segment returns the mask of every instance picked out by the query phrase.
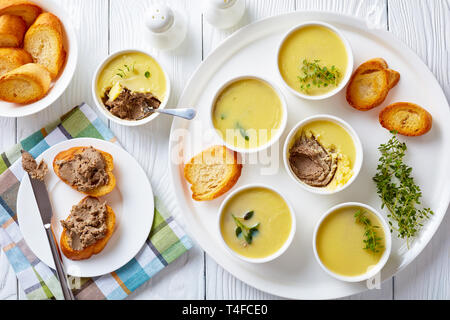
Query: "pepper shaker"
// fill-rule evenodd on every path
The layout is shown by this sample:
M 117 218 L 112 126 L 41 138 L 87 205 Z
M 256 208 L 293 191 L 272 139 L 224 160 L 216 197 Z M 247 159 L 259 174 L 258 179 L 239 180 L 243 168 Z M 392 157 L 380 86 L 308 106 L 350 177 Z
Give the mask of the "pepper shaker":
M 221 29 L 225 29 L 230 28 L 237 24 L 241 20 L 246 8 L 245 0 L 205 0 L 205 5 L 204 16 L 207 22 L 217 28 Z
M 147 29 L 147 38 L 151 45 L 153 47 L 160 50 L 171 50 L 176 48 L 183 42 L 186 37 L 187 31 L 186 20 L 183 14 L 178 11 L 171 8 L 166 4 L 161 2 L 152 3 L 145 13 L 145 25 Z

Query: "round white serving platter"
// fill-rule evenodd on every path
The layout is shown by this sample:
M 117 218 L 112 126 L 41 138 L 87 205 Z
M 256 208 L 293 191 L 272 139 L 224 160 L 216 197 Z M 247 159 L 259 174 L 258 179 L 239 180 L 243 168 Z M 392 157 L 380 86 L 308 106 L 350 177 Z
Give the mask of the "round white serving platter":
M 91 146 L 111 154 L 114 160 L 114 166 L 113 173 L 116 178 L 116 187 L 112 192 L 102 197 L 113 210 L 116 216 L 116 223 L 114 233 L 103 250 L 99 253 L 86 260 L 75 261 L 68 259 L 62 254 L 65 270 L 69 275 L 81 277 L 91 277 L 103 275 L 116 270 L 124 265 L 134 257 L 142 247 L 149 235 L 154 217 L 154 202 L 152 188 L 144 171 L 135 159 L 122 148 L 110 142 L 92 138 L 78 138 L 62 142 L 46 150 L 37 159 L 38 163 L 43 158 L 50 170 L 45 179 L 53 211 L 52 228 L 58 243 L 63 229 L 59 220 L 65 220 L 70 213 L 71 207 L 87 196 L 75 190 L 60 180 L 54 172 L 52 165 L 54 157 L 60 152 L 76 146 Z M 17 214 L 20 228 L 26 242 L 34 254 L 47 265 L 54 268 L 54 264 L 47 238 L 28 175 L 25 175 L 19 187 L 17 202 Z
M 0 100 L 0 116 L 5 117 L 22 117 L 34 114 L 48 107 L 60 97 L 69 85 L 75 72 L 78 58 L 78 53 L 77 36 L 76 36 L 74 23 L 70 16 L 61 5 L 57 4 L 57 1 L 47 0 L 34 1 L 42 8 L 43 12 L 49 12 L 57 16 L 63 25 L 65 37 L 64 36 L 63 43 L 66 54 L 66 60 L 62 69 L 56 79 L 52 81 L 49 92 L 41 99 L 35 102 L 27 104 L 20 104 L 12 103 Z
M 376 193 L 376 186 L 372 181 L 379 157 L 378 146 L 388 141 L 390 134 L 378 124 L 378 115 L 384 106 L 397 101 L 412 101 L 426 108 L 433 115 L 433 129 L 422 137 L 400 137 L 408 146 L 406 161 L 414 168 L 413 175 L 423 191 L 423 204 L 432 208 L 436 214 L 425 224 L 417 238 L 408 249 L 405 242 L 392 235 L 392 252 L 389 260 L 381 273 L 381 281 L 386 280 L 410 263 L 426 246 L 442 221 L 450 201 L 450 168 L 448 161 L 450 150 L 450 113 L 448 103 L 437 81 L 427 67 L 412 50 L 388 32 L 366 28 L 364 21 L 348 16 L 319 12 L 295 12 L 265 19 L 244 27 L 225 40 L 206 58 L 189 80 L 179 101 L 179 106 L 198 106 L 198 117 L 192 122 L 175 119 L 172 126 L 169 152 L 171 173 L 177 199 L 183 209 L 183 217 L 190 233 L 204 250 L 222 267 L 241 280 L 261 290 L 280 296 L 301 299 L 322 299 L 342 297 L 367 290 L 366 283 L 346 283 L 335 279 L 325 273 L 314 259 L 312 241 L 314 227 L 323 212 L 336 204 L 353 201 L 365 203 L 379 210 L 386 216 L 386 211 L 380 208 L 381 203 Z M 332 98 L 321 101 L 309 101 L 301 99 L 284 90 L 288 106 L 288 123 L 278 149 L 278 168 L 273 175 L 262 175 L 261 169 L 271 169 L 257 164 L 244 164 L 241 177 L 233 189 L 249 183 L 264 183 L 273 186 L 289 200 L 295 208 L 297 220 L 297 231 L 292 244 L 284 254 L 274 261 L 257 265 L 239 261 L 222 247 L 215 227 L 217 210 L 226 195 L 209 202 L 196 202 L 192 200 L 189 185 L 183 177 L 183 163 L 208 146 L 220 142 L 214 135 L 206 131 L 209 104 L 218 87 L 227 79 L 244 74 L 252 74 L 276 80 L 283 89 L 277 71 L 276 52 L 283 35 L 296 25 L 309 20 L 325 21 L 341 30 L 352 46 L 356 66 L 371 58 L 384 57 L 391 68 L 401 72 L 401 81 L 391 90 L 383 105 L 366 112 L 357 111 L 347 104 L 344 90 Z M 349 122 L 361 138 L 364 151 L 364 162 L 359 176 L 349 188 L 335 195 L 313 195 L 303 190 L 290 179 L 282 164 L 282 146 L 287 134 L 296 122 L 313 114 L 332 114 Z M 177 154 L 184 161 L 175 161 Z

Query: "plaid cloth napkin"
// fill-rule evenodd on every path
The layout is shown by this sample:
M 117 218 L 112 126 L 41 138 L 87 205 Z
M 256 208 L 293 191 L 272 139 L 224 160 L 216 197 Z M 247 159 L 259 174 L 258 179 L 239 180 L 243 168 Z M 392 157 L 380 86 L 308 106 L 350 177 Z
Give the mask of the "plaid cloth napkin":
M 16 217 L 16 200 L 20 181 L 24 174 L 21 164 L 21 159 L 20 149 L 25 149 L 36 157 L 51 146 L 68 139 L 82 137 L 91 137 L 118 143 L 112 133 L 96 115 L 88 105 L 82 104 L 64 115 L 59 121 L 41 129 L 19 143 L 10 150 L 0 155 L 0 244 L 16 274 L 20 284 L 29 299 L 62 299 L 62 292 L 54 270 L 50 268 L 38 259 L 31 251 L 25 242 L 19 228 Z M 192 247 L 191 241 L 166 210 L 160 201 L 156 197 L 155 202 L 155 215 L 153 225 L 146 243 L 137 255 L 123 267 L 112 273 L 93 278 L 72 278 L 72 283 L 78 283 L 78 289 L 72 290 L 77 299 L 123 299 L 158 272 L 185 252 Z

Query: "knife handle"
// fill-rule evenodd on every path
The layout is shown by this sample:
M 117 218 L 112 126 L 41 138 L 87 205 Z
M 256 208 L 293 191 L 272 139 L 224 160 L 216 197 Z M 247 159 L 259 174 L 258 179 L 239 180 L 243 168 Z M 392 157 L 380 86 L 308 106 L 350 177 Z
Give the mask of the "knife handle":
M 75 299 L 71 290 L 69 287 L 67 277 L 62 264 L 60 253 L 53 234 L 50 224 L 46 224 L 44 225 L 49 242 L 53 258 L 57 273 L 57 276 L 62 288 L 63 295 L 65 300 L 75 300 Z

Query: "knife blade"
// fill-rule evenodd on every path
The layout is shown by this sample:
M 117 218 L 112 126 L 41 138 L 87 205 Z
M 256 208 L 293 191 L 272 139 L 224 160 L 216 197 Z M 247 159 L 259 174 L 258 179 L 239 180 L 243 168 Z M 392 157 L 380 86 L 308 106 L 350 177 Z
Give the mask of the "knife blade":
M 51 227 L 51 221 L 53 212 L 46 185 L 44 180 L 37 179 L 33 178 L 28 174 L 41 217 L 46 233 L 48 239 L 54 262 L 57 273 L 57 277 L 61 284 L 63 295 L 65 300 L 75 300 L 72 292 L 68 284 L 68 280 L 65 272 L 63 266 L 60 252 Z
M 43 180 L 35 179 L 29 176 L 34 195 L 37 203 L 44 227 L 48 224 L 51 224 L 52 212 L 52 208 L 47 190 L 45 182 Z

